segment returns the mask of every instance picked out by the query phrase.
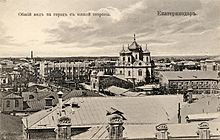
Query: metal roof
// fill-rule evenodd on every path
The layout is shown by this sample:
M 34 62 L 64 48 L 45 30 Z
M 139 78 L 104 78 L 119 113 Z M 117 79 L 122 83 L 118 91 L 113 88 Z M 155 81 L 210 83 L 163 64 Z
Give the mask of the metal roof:
M 218 73 L 215 71 L 166 71 L 164 72 L 160 72 L 163 77 L 167 78 L 169 80 L 195 80 L 208 79 L 217 80 L 218 76 Z
M 165 122 L 169 122 L 170 119 L 177 115 L 177 106 L 180 101 L 182 106 L 186 103 L 182 103 L 182 95 L 173 95 L 163 96 L 159 95 L 157 96 L 133 97 L 84 97 L 72 98 L 64 103 L 77 103 L 80 108 L 73 108 L 69 106 L 65 108 L 66 114 L 71 118 L 71 122 L 73 127 L 80 126 L 90 126 L 107 124 L 106 110 L 112 107 L 124 113 L 124 117 L 128 120 L 124 124 L 148 124 Z M 55 107 L 49 110 L 43 110 L 33 114 L 27 117 L 28 122 L 30 129 L 53 128 L 57 126 L 58 114 L 58 109 L 59 108 Z
M 124 125 L 123 137 L 129 139 L 143 139 L 147 138 L 152 139 L 156 139 L 155 135 L 156 131 L 155 127 L 159 124 L 149 124 L 147 125 Z M 190 123 L 186 124 L 167 124 L 168 128 L 169 136 L 174 139 L 175 138 L 196 138 L 197 140 L 198 136 L 197 134 L 198 128 L 198 123 Z M 104 125 L 100 126 L 93 127 L 91 128 L 87 131 L 78 135 L 71 137 L 73 139 L 108 139 L 108 132 L 106 128 L 108 126 Z M 209 123 L 209 125 L 212 136 L 215 136 L 216 140 L 218 138 L 220 138 L 220 130 L 219 132 L 220 127 L 220 123 L 219 122 L 215 123 Z
M 8 96 L 3 97 L 3 99 L 21 99 L 22 97 L 18 95 L 11 93 L 13 94 L 6 95 Z

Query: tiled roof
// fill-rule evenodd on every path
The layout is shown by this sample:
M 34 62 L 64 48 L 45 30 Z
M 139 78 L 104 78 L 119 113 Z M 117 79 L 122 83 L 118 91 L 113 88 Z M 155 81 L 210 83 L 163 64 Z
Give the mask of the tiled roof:
M 169 80 L 186 80 L 190 79 L 194 80 L 203 79 L 217 79 L 218 77 L 218 73 L 214 71 L 164 71 L 166 72 L 161 72 L 161 75 Z
M 65 108 L 66 112 L 71 119 L 72 126 L 90 126 L 94 125 L 107 124 L 106 111 L 107 110 L 112 107 L 124 113 L 124 117 L 128 120 L 124 124 L 146 124 L 159 123 L 164 122 L 162 123 L 168 122 L 173 117 L 177 115 L 177 106 L 179 102 L 182 102 L 182 96 L 178 95 L 171 95 L 167 96 L 156 96 L 134 97 L 84 97 L 72 98 L 65 102 L 70 104 L 73 103 L 77 103 L 80 108 L 73 108 L 69 107 Z M 58 110 L 55 106 L 52 110 L 43 110 L 33 114 L 27 117 L 29 122 L 29 127 L 33 129 L 37 129 L 51 127 L 53 128 L 57 126 L 57 120 L 58 116 L 57 114 Z M 185 103 L 181 103 L 182 106 Z

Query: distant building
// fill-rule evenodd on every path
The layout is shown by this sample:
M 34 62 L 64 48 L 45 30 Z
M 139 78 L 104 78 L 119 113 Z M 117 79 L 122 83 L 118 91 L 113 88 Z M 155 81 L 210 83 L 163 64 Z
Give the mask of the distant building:
M 126 49 L 125 50 L 124 45 L 122 50 L 120 53 L 120 57 L 118 62 L 116 65 L 116 75 L 138 83 L 139 82 L 144 82 L 149 81 L 152 75 L 152 71 L 151 58 L 149 50 L 147 48 L 147 44 L 145 50 L 143 50 L 141 45 L 139 45 L 136 41 L 135 34 L 134 36 L 134 42 L 133 40 L 132 44 L 128 45 L 128 48 Z
M 23 98 L 21 96 L 14 94 L 9 94 L 9 95 L 3 98 L 2 101 L 2 112 L 7 113 L 12 113 L 16 111 L 23 111 Z
M 219 89 L 219 76 L 217 72 L 213 71 L 168 71 L 164 72 L 160 72 L 159 77 L 160 84 L 168 89 L 171 93 L 176 93 L 185 91 L 190 87 L 192 87 L 194 91 L 193 92 L 197 94 L 208 93 L 208 94 L 211 93 L 215 94 L 218 93 Z
M 201 70 L 204 71 L 218 71 L 219 73 L 220 69 L 220 57 L 217 57 L 213 59 L 209 59 L 204 61 L 205 60 L 200 61 Z
M 57 71 L 58 70 L 65 73 L 65 79 L 68 80 L 73 80 L 77 79 L 82 80 L 86 78 L 87 80 L 89 76 L 89 63 L 83 62 L 51 62 L 41 61 L 40 63 L 39 70 L 39 74 L 41 78 L 49 78 L 49 77 L 52 73 Z

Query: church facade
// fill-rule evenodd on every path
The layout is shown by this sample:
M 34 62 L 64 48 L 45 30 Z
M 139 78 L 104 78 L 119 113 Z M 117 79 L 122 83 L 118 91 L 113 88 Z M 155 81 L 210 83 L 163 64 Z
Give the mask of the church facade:
M 122 50 L 121 50 L 119 59 L 117 63 L 116 64 L 116 73 L 115 71 L 116 76 L 129 80 L 136 83 L 143 82 L 149 82 L 152 75 L 152 69 L 150 52 L 147 48 L 147 43 L 145 49 L 143 50 L 141 45 L 140 45 L 136 42 L 136 38 L 134 34 L 134 39 L 132 43 L 126 48 L 123 46 Z

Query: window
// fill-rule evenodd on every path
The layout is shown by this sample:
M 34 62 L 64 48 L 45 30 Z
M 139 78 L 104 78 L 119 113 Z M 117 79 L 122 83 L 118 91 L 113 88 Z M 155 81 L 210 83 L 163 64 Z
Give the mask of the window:
M 142 64 L 140 61 L 139 65 L 141 66 Z
M 6 79 L 3 79 L 3 84 L 7 83 L 6 82 Z
M 122 70 L 120 70 L 120 74 L 122 74 Z
M 138 71 L 138 76 L 142 76 L 142 70 L 140 68 Z
M 123 61 L 125 61 L 125 57 L 123 57 Z
M 19 107 L 19 102 L 16 98 L 15 103 L 15 107 Z
M 138 59 L 137 53 L 135 56 L 136 59 Z
M 148 62 L 148 57 L 146 57 L 146 62 Z
M 96 87 L 94 82 L 93 84 L 93 88 L 95 88 Z
M 10 107 L 10 101 L 8 99 L 6 102 L 6 107 Z
M 128 62 L 130 62 L 130 57 L 128 57 Z
M 46 98 L 45 100 L 46 104 L 46 106 L 52 106 L 52 100 L 54 99 L 50 98 Z
M 34 99 L 34 96 L 33 95 L 29 95 L 29 99 Z
M 131 72 L 129 70 L 128 72 L 128 76 L 131 76 Z

